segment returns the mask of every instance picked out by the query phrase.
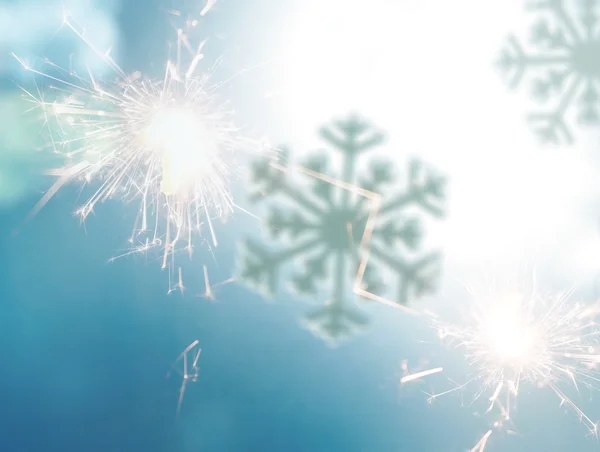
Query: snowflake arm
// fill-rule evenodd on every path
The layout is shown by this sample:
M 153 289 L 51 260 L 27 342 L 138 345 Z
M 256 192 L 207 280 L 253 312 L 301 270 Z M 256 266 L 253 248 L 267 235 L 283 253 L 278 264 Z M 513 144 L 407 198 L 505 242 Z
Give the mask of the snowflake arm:
M 384 139 L 384 135 L 380 132 L 372 130 L 372 126 L 367 122 L 362 120 L 355 114 L 346 119 L 334 121 L 333 126 L 325 126 L 320 129 L 320 136 L 335 149 L 345 154 L 348 162 L 354 162 L 359 154 L 363 153 L 381 144 Z
M 286 262 L 313 250 L 319 245 L 319 238 L 311 237 L 279 252 L 271 252 L 265 247 L 254 240 L 247 240 L 244 247 L 241 251 L 242 258 L 241 278 L 249 284 L 255 287 L 268 297 L 273 297 L 278 291 L 279 287 L 279 272 L 282 265 Z
M 526 72 L 532 71 L 535 75 L 532 81 L 532 96 L 541 105 L 555 99 L 555 105 L 547 111 L 528 115 L 528 121 L 542 142 L 555 143 L 573 143 L 573 137 L 567 125 L 565 117 L 571 108 L 578 107 L 578 123 L 587 125 L 600 123 L 600 97 L 597 86 L 600 70 L 598 55 L 600 51 L 600 41 L 597 31 L 598 18 L 595 9 L 598 4 L 598 0 L 588 0 L 581 3 L 581 14 L 577 20 L 565 7 L 563 0 L 547 0 L 534 3 L 529 9 L 540 14 L 546 14 L 554 19 L 555 25 L 551 25 L 547 18 L 542 18 L 532 26 L 531 44 L 535 49 L 534 53 L 526 53 L 519 41 L 513 36 L 509 37 L 505 48 L 501 52 L 498 64 L 501 71 L 507 74 L 510 89 L 517 88 Z
M 396 300 L 398 304 L 406 305 L 413 299 L 417 299 L 436 292 L 436 284 L 441 273 L 441 256 L 438 252 L 431 253 L 413 260 L 404 259 L 398 255 L 393 255 L 379 246 L 373 246 L 371 250 L 372 257 L 386 264 L 397 277 L 398 282 Z M 366 287 L 371 292 L 373 292 L 372 288 Z
M 422 162 L 418 160 L 413 160 L 409 162 L 408 173 L 408 188 L 404 193 L 385 203 L 380 210 L 380 216 L 393 211 L 404 208 L 412 203 L 418 205 L 425 212 L 435 217 L 442 217 L 444 214 L 443 204 L 445 200 L 444 190 L 446 181 L 445 177 L 428 170 Z
M 288 180 L 288 171 L 283 170 L 278 166 L 267 160 L 260 160 L 253 163 L 251 170 L 251 179 L 254 184 L 258 186 L 258 190 L 251 195 L 251 202 L 258 202 L 274 196 L 278 194 L 283 195 L 286 199 L 295 203 L 306 211 L 318 216 L 323 215 L 323 209 L 316 203 L 307 198 L 300 190 L 294 189 Z M 282 153 L 284 165 L 287 158 L 286 153 Z
M 351 308 L 340 302 L 330 302 L 306 315 L 303 321 L 304 326 L 311 331 L 317 336 L 323 338 L 326 342 L 332 346 L 338 345 L 341 341 L 353 335 L 357 332 L 365 329 L 368 324 L 368 319 L 364 314 L 357 310 Z

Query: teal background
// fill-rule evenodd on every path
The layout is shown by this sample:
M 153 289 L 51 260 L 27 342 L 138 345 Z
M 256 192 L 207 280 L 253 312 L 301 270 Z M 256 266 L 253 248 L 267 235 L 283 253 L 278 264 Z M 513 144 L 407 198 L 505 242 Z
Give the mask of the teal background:
M 166 275 L 153 257 L 135 256 L 107 263 L 126 243 L 136 207 L 113 201 L 99 207 L 83 226 L 72 214 L 82 196 L 76 186 L 63 190 L 30 222 L 22 223 L 48 181 L 38 175 L 47 164 L 26 153 L 34 148 L 27 133 L 17 144 L 0 140 L 4 173 L 17 178 L 0 209 L 0 451 L 168 452 L 265 452 L 409 452 L 461 452 L 471 447 L 488 428 L 489 418 L 472 415 L 487 404 L 469 406 L 470 397 L 451 396 L 428 405 L 424 391 L 430 391 L 429 382 L 400 388 L 400 362 L 406 358 L 415 367 L 423 357 L 434 367 L 441 363 L 460 376 L 460 357 L 424 343 L 436 340 L 426 326 L 394 311 L 375 306 L 369 309 L 370 329 L 333 350 L 299 326 L 299 318 L 307 311 L 307 304 L 286 293 L 271 304 L 240 284 L 219 287 L 215 304 L 195 295 L 202 290 L 202 264 L 208 264 L 212 283 L 228 279 L 235 269 L 239 241 L 259 231 L 258 222 L 242 213 L 216 230 L 221 241 L 213 256 L 205 251 L 187 265 L 192 283 L 190 293 L 167 295 Z M 214 54 L 231 51 L 221 71 L 269 60 L 280 29 L 302 8 L 302 1 L 224 0 L 207 23 L 208 34 L 225 33 L 227 40 L 215 46 Z M 552 393 L 539 391 L 524 396 L 515 421 L 520 435 L 493 434 L 488 450 L 571 452 L 597 451 L 597 440 L 584 437 L 585 430 L 572 414 L 566 415 Z M 163 58 L 154 56 L 154 48 L 163 51 L 171 29 L 156 1 L 127 0 L 119 7 L 108 3 L 98 6 L 112 18 L 111 27 L 98 26 L 96 35 L 119 37 L 114 54 L 125 70 L 156 71 Z M 267 66 L 241 78 L 228 89 L 242 118 L 276 141 L 284 140 L 288 128 L 275 103 L 262 103 L 262 94 L 278 82 Z M 185 346 L 197 338 L 202 347 L 200 380 L 188 387 L 179 419 L 175 415 L 180 380 L 166 378 L 170 365 Z M 61 33 L 54 39 L 39 37 L 22 40 L 18 46 L 24 53 L 62 59 L 75 44 Z M 31 81 L 8 59 L 2 77 L 3 97 L 16 94 L 15 81 L 31 87 Z M 450 303 L 465 293 L 451 292 L 444 297 Z M 234 192 L 243 198 L 242 183 L 236 182 Z M 0 49 L 18 44 L 5 38 Z M 93 23 L 93 8 L 82 10 Z M 584 404 L 593 411 L 596 403 L 584 399 Z

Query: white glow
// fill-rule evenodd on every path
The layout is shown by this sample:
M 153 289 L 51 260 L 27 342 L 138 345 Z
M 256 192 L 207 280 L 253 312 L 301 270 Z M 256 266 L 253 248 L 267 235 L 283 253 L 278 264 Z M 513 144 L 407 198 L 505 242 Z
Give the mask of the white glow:
M 162 172 L 161 191 L 167 195 L 181 194 L 182 190 L 196 179 L 199 173 L 209 168 L 211 160 L 217 153 L 216 143 L 206 127 L 193 111 L 182 108 L 170 107 L 160 109 L 151 120 L 147 130 L 146 138 L 150 147 L 154 148 L 162 154 Z
M 502 362 L 510 362 L 514 364 L 524 363 L 532 354 L 535 336 L 535 330 L 525 317 L 524 309 L 518 298 L 505 298 L 500 302 L 494 303 L 490 309 L 485 312 L 485 317 L 480 325 L 481 333 L 491 352 Z
M 468 267 L 479 267 L 494 262 L 496 266 L 512 268 L 525 257 L 535 263 L 559 260 L 567 281 L 582 273 L 598 270 L 598 264 L 589 251 L 589 239 L 598 236 L 596 221 L 592 225 L 586 217 L 593 194 L 598 187 L 597 172 L 581 146 L 555 148 L 541 147 L 525 120 L 526 114 L 538 107 L 531 97 L 528 77 L 517 91 L 510 91 L 494 64 L 508 35 L 514 32 L 527 46 L 532 26 L 540 17 L 527 11 L 522 1 L 512 0 L 490 4 L 476 0 L 444 1 L 343 0 L 309 1 L 295 15 L 282 51 L 287 55 L 281 68 L 284 86 L 281 103 L 295 129 L 289 131 L 297 151 L 314 149 L 313 142 L 306 143 L 306 136 L 314 136 L 318 125 L 349 110 L 358 110 L 389 133 L 386 153 L 402 167 L 410 155 L 419 155 L 449 176 L 448 195 L 449 218 L 428 232 L 443 248 L 449 262 Z M 587 130 L 574 124 L 579 144 Z

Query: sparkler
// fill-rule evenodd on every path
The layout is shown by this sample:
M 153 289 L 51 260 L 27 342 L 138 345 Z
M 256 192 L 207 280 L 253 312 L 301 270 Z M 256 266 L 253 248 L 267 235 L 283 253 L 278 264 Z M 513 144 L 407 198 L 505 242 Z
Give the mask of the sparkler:
M 128 76 L 112 59 L 109 52 L 102 52 L 88 40 L 69 15 L 64 14 L 64 24 L 90 47 L 116 74 L 117 82 L 107 84 L 95 79 L 91 72 L 86 79 L 47 60 L 53 72 L 45 73 L 34 68 L 17 56 L 13 55 L 25 69 L 50 81 L 60 98 L 50 102 L 25 90 L 28 98 L 42 109 L 46 123 L 57 122 L 58 138 L 52 138 L 54 149 L 65 157 L 68 163 L 62 168 L 51 172 L 59 178 L 33 210 L 32 215 L 39 211 L 60 188 L 73 181 L 94 182 L 100 186 L 76 212 L 84 221 L 99 202 L 112 198 L 120 198 L 126 201 L 139 200 L 140 207 L 130 240 L 132 249 L 118 257 L 157 248 L 162 249 L 162 267 L 170 267 L 170 276 L 177 278 L 176 287 L 182 287 L 181 268 L 176 271 L 174 255 L 182 249 L 192 253 L 194 236 L 207 225 L 215 247 L 217 242 L 212 220 L 216 218 L 227 219 L 235 206 L 227 185 L 234 168 L 234 160 L 239 151 L 257 150 L 257 143 L 242 136 L 233 124 L 231 108 L 217 99 L 218 84 L 210 84 L 211 70 L 202 73 L 198 68 L 204 56 L 203 50 L 206 40 L 194 49 L 188 40 L 189 31 L 198 25 L 198 20 L 187 20 L 186 26 L 177 30 L 176 58 L 167 60 L 163 80 L 145 79 L 139 72 Z M 210 0 L 201 12 L 203 17 L 215 2 Z
M 600 374 L 596 368 L 600 362 L 600 329 L 595 319 L 599 311 L 597 306 L 588 306 L 570 301 L 571 291 L 552 297 L 543 297 L 537 294 L 510 293 L 504 296 L 492 295 L 488 298 L 481 298 L 472 293 L 476 303 L 463 318 L 467 321 L 459 325 L 445 324 L 435 315 L 433 322 L 439 336 L 443 342 L 464 352 L 470 368 L 474 373 L 464 384 L 430 397 L 430 401 L 448 393 L 474 387 L 474 401 L 485 396 L 489 401 L 487 413 L 494 411 L 501 415 L 493 425 L 500 428 L 509 420 L 524 386 L 550 389 L 559 399 L 561 406 L 566 406 L 573 410 L 592 435 L 597 435 L 597 425 L 567 394 L 567 385 L 578 392 L 583 387 L 593 390 L 598 389 Z M 472 450 L 482 452 L 492 432 L 491 428 Z M 442 370 L 437 368 L 404 378 L 408 381 Z

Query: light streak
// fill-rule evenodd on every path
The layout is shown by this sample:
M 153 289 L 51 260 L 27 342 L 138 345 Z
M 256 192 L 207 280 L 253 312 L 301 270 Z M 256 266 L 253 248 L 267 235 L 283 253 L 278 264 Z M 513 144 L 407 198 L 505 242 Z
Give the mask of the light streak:
M 360 252 L 360 258 L 356 275 L 354 279 L 353 288 L 353 292 L 358 296 L 415 316 L 422 315 L 419 311 L 389 299 L 372 293 L 368 291 L 363 281 L 370 255 L 371 241 L 378 217 L 382 201 L 381 194 L 373 192 L 362 187 L 310 169 L 306 167 L 299 165 L 286 166 L 276 162 L 271 162 L 270 166 L 282 172 L 291 172 L 295 171 L 330 184 L 356 195 L 367 199 L 370 204 L 369 206 L 368 215 L 363 234 L 358 245 Z M 347 226 L 349 239 L 351 242 L 353 235 L 351 232 L 352 224 L 348 222 Z
M 358 245 L 360 252 L 360 258 L 356 275 L 353 284 L 353 292 L 357 295 L 371 301 L 373 301 L 416 316 L 420 315 L 419 311 L 368 291 L 363 281 L 370 255 L 371 241 L 378 217 L 382 201 L 381 194 L 373 192 L 362 187 L 310 169 L 300 165 L 294 165 L 288 166 L 275 162 L 271 162 L 270 166 L 282 172 L 297 172 L 322 181 L 347 191 L 355 195 L 365 198 L 369 203 L 368 215 L 363 234 Z M 352 224 L 347 224 L 349 239 L 351 241 L 353 235 L 351 232 Z
M 172 367 L 175 370 L 182 376 L 182 384 L 180 388 L 177 409 L 177 415 L 179 415 L 188 382 L 197 382 L 199 375 L 199 367 L 198 362 L 202 349 L 198 346 L 199 341 L 195 340 L 185 348 L 183 352 L 178 357 Z M 181 370 L 177 369 L 176 366 L 181 360 L 183 363 L 183 369 Z M 188 353 L 192 352 L 195 349 L 190 365 L 188 357 Z M 167 377 L 167 379 L 170 375 L 170 371 Z M 188 365 L 192 366 L 188 369 Z
M 228 284 L 235 282 L 235 278 L 231 277 L 225 280 L 215 284 L 211 284 L 208 273 L 208 269 L 206 265 L 204 265 L 203 268 L 204 281 L 205 285 L 205 289 L 204 293 L 200 294 L 201 297 L 206 299 L 211 302 L 215 302 L 217 300 L 215 292 L 215 289 Z
M 440 367 L 436 367 L 438 368 L 434 368 L 414 373 L 405 376 L 400 379 L 400 383 L 404 384 L 405 383 L 413 381 L 431 375 L 442 372 L 444 368 Z
M 489 438 L 493 432 L 493 430 L 489 429 L 483 436 L 469 452 L 484 452 L 484 450 L 487 444 Z

